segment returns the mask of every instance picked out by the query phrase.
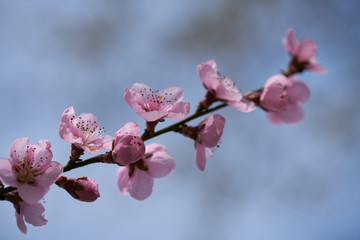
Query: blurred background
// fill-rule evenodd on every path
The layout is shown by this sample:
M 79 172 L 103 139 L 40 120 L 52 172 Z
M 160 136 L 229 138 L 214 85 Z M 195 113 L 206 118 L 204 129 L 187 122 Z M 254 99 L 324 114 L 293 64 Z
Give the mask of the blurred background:
M 63 190 L 54 185 L 43 200 L 48 224 L 42 227 L 28 226 L 28 235 L 23 235 L 17 228 L 12 203 L 0 202 L 0 236 L 1 240 L 16 239 L 184 239 L 264 239 L 351 240 L 360 238 L 360 113 L 356 97 L 360 89 L 360 36 L 359 1 L 313 0 L 296 1 L 274 0 L 213 1 L 209 0 L 109 1 L 77 0 L 73 1 L 0 1 L 0 100 L 1 118 L 0 157 L 7 157 L 9 147 L 15 139 L 27 136 L 34 145 L 38 139 L 45 138 L 51 142 L 55 160 L 65 164 L 69 158 L 70 145 L 58 136 L 58 126 L 62 112 L 73 105 L 77 114 L 88 112 L 94 113 L 108 134 L 113 134 L 128 121 L 136 121 L 143 130 L 145 123 L 126 103 L 123 97 L 124 89 L 136 82 L 145 83 L 156 90 L 174 86 L 184 88 L 184 101 L 190 101 L 193 112 L 205 93 L 196 69 L 197 64 L 215 58 L 220 72 L 236 82 L 244 93 L 262 86 L 268 78 L 286 68 L 289 57 L 282 48 L 281 39 L 290 26 L 298 38 L 313 38 L 318 44 L 317 55 L 321 65 L 330 70 L 328 74 L 305 73 L 298 76 L 311 88 L 312 97 L 304 106 L 306 113 L 305 119 L 297 125 L 272 125 L 260 109 L 246 115 L 230 107 L 219 111 L 227 120 L 220 147 L 216 149 L 204 172 L 199 171 L 194 162 L 194 144 L 192 140 L 170 133 L 148 141 L 165 144 L 178 166 L 167 178 L 156 179 L 152 196 L 143 202 L 119 193 L 116 182 L 116 165 L 95 164 L 68 172 L 70 177 L 85 176 L 93 177 L 99 184 L 101 196 L 95 203 L 85 203 L 74 200 Z M 164 127 L 174 122 L 168 119 L 158 127 Z M 192 121 L 195 126 L 201 119 Z

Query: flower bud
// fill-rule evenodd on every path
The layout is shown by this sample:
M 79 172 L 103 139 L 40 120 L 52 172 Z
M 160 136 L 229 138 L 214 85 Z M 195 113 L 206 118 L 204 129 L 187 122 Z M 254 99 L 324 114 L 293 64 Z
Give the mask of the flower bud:
M 98 184 L 94 179 L 87 177 L 79 177 L 75 179 L 70 178 L 66 177 L 62 176 L 64 177 L 59 178 L 56 184 L 60 187 L 64 188 L 72 197 L 78 200 L 86 202 L 92 202 L 96 200 L 100 195 L 98 189 Z

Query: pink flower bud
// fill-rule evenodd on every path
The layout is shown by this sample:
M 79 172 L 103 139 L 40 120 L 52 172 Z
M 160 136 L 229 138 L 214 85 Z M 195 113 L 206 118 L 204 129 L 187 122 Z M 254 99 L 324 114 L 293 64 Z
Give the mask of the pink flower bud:
M 119 129 L 115 135 L 113 150 L 113 155 L 114 161 L 120 165 L 124 166 L 130 164 L 139 160 L 144 155 L 145 151 L 145 146 L 142 140 L 139 136 L 139 128 L 137 124 L 133 122 L 130 122 L 125 124 L 123 128 Z
M 92 202 L 101 196 L 100 195 L 98 189 L 98 184 L 94 179 L 87 177 L 78 177 L 75 179 L 70 178 L 62 176 L 56 183 L 63 188 L 74 198 L 81 201 L 88 202 Z

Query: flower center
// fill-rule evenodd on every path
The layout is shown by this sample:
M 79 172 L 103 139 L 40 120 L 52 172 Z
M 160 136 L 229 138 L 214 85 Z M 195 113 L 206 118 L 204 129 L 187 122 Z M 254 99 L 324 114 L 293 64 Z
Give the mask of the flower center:
M 29 162 L 27 159 L 21 159 L 19 162 L 20 164 L 16 166 L 14 166 L 14 170 L 17 174 L 17 181 L 21 183 L 30 184 L 35 184 L 35 177 L 39 175 L 40 173 L 38 169 L 34 168 L 33 167 Z
M 172 93 L 168 93 L 167 91 L 161 90 L 161 91 L 144 88 L 138 92 L 146 99 L 146 103 L 144 107 L 145 111 L 149 111 L 158 110 L 162 109 L 168 105 L 173 105 L 177 100 L 176 98 L 172 99 Z
M 95 120 L 89 120 L 84 119 L 80 116 L 76 120 L 75 117 L 71 118 L 71 122 L 75 119 L 76 123 L 75 124 L 76 128 L 78 128 L 79 132 L 79 136 L 82 138 L 84 145 L 88 145 L 96 139 L 104 135 L 106 131 L 105 130 L 104 128 L 99 128 L 98 122 Z

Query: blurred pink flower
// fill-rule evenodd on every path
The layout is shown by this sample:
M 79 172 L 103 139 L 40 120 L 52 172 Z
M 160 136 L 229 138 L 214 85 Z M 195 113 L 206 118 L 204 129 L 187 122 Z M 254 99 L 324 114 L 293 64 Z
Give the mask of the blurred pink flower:
M 204 171 L 207 160 L 211 158 L 212 154 L 212 148 L 216 147 L 222 135 L 225 124 L 225 118 L 218 114 L 213 114 L 199 123 L 200 131 L 197 136 L 195 143 L 196 152 L 195 155 L 195 160 L 198 167 L 201 171 Z
M 167 176 L 171 172 L 175 169 L 175 163 L 174 159 L 169 156 L 167 150 L 162 144 L 153 143 L 146 146 L 146 153 L 143 159 L 133 165 L 128 166 L 119 168 L 117 175 L 117 181 L 119 189 L 123 194 L 130 194 L 134 198 L 138 200 L 144 200 L 151 195 L 154 182 L 154 178 L 159 178 Z
M 301 106 L 301 104 L 306 102 L 310 97 L 310 89 L 302 82 L 296 80 L 295 77 L 290 77 L 288 78 L 283 75 L 279 74 L 271 77 L 266 81 L 260 100 L 262 106 L 268 110 L 267 115 L 270 121 L 276 124 L 284 122 L 285 123 L 296 123 L 302 120 L 304 115 L 304 112 Z
M 95 153 L 99 152 L 102 148 L 107 149 L 111 149 L 111 146 L 113 138 L 109 135 L 103 135 L 104 132 L 103 129 L 99 128 L 99 124 L 96 117 L 90 113 L 84 113 L 76 117 L 75 112 L 73 107 L 70 107 L 63 112 L 61 120 L 59 127 L 59 131 L 60 137 L 66 141 L 75 145 L 89 153 Z
M 212 90 L 216 92 L 216 99 L 224 101 L 228 104 L 243 112 L 249 112 L 255 110 L 255 104 L 247 99 L 242 97 L 242 95 L 239 90 L 236 86 L 234 82 L 227 78 L 219 75 L 216 62 L 214 60 L 210 60 L 206 62 L 198 65 L 197 66 L 200 78 L 205 86 L 207 90 L 211 91 Z
M 127 88 L 126 87 L 124 96 L 126 101 L 135 111 L 140 111 L 136 113 L 145 120 L 149 122 L 156 121 L 160 119 L 165 118 L 178 119 L 183 118 L 189 113 L 190 109 L 190 102 L 182 102 L 183 96 L 183 89 L 176 87 L 167 88 L 159 91 L 154 91 L 148 86 L 144 84 L 139 83 L 135 83 L 131 89 Z
M 294 35 L 293 29 L 288 29 L 286 33 L 286 35 L 282 40 L 283 45 L 287 53 L 294 57 L 297 57 L 297 60 L 301 63 L 306 63 L 305 68 L 308 69 L 318 72 L 322 73 L 326 73 L 327 69 L 324 68 L 317 64 L 317 61 L 315 56 L 316 48 L 316 43 L 314 40 L 310 39 L 304 39 L 299 42 Z
M 44 216 L 45 209 L 41 203 L 29 204 L 25 202 L 20 202 L 13 206 L 15 206 L 16 210 L 15 214 L 17 225 L 21 232 L 25 234 L 27 233 L 27 228 L 25 224 L 24 219 L 28 223 L 32 224 L 34 226 L 41 226 L 46 224 L 48 220 L 45 219 Z
M 139 127 L 136 123 L 132 122 L 128 122 L 120 129 L 116 132 L 115 137 L 113 151 L 113 158 L 115 162 L 119 164 L 124 166 L 132 163 L 137 161 L 142 158 L 145 152 L 145 146 L 142 140 L 139 135 Z
M 50 149 L 51 145 L 49 141 L 45 140 L 39 140 L 36 145 L 29 145 L 29 138 L 22 138 L 14 141 L 10 148 L 9 155 L 9 159 L 0 158 L 0 175 L 4 182 L 11 186 L 16 187 L 21 198 L 26 202 L 30 204 L 35 204 L 49 191 L 50 187 L 63 173 L 63 166 L 59 163 L 55 161 L 51 161 L 53 156 Z

